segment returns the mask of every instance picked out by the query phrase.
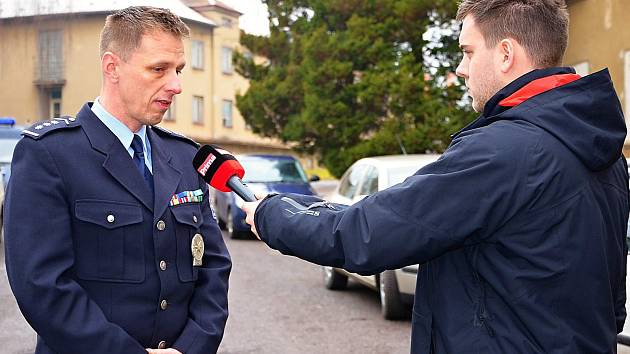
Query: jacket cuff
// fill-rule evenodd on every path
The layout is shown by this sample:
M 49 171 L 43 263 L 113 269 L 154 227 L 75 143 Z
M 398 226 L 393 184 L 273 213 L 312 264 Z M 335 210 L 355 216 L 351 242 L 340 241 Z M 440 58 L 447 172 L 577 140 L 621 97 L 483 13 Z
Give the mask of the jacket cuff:
M 209 354 L 216 353 L 222 338 L 222 332 L 217 339 L 205 331 L 195 322 L 189 319 L 186 326 L 177 340 L 171 347 L 185 354 Z

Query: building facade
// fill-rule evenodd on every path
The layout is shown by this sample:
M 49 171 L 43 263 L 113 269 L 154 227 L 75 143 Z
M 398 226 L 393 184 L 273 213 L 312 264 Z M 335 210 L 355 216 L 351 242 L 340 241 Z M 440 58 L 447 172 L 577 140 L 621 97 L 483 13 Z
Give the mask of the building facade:
M 289 149 L 278 141 L 253 135 L 235 106 L 237 93 L 244 93 L 248 87 L 248 81 L 236 73 L 232 64 L 232 54 L 239 50 L 239 12 L 217 1 L 182 1 L 176 0 L 95 2 L 86 0 L 34 1 L 30 2 L 0 1 L 0 103 L 0 116 L 15 118 L 18 124 L 28 125 L 41 120 L 64 115 L 74 115 L 86 101 L 91 101 L 99 95 L 102 81 L 99 54 L 99 36 L 106 16 L 114 11 L 130 5 L 146 5 L 169 8 L 183 19 L 191 29 L 190 37 L 184 40 L 187 65 L 182 72 L 183 92 L 175 98 L 161 125 L 168 129 L 180 132 L 202 143 L 214 143 L 234 152 L 288 153 Z
M 569 0 L 567 3 L 570 15 L 569 44 L 564 59 L 564 64 L 575 67 L 578 74 L 585 75 L 608 67 L 626 117 L 626 124 L 630 132 L 630 121 L 628 117 L 630 113 L 630 30 L 627 25 L 630 21 L 630 0 Z M 630 138 L 627 137 L 624 151 L 627 157 L 630 152 Z

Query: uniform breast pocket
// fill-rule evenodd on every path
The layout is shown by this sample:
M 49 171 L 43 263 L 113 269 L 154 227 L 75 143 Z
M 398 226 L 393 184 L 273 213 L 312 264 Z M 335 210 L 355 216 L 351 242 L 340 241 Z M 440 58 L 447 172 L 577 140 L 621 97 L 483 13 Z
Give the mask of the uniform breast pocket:
M 193 259 L 191 246 L 193 237 L 197 234 L 200 234 L 200 228 L 203 223 L 203 217 L 201 213 L 200 205 L 196 203 L 190 203 L 188 204 L 182 204 L 171 207 L 171 211 L 176 222 L 175 222 L 177 245 L 177 259 L 176 263 L 179 277 L 182 282 L 197 281 L 198 269 L 193 266 Z
M 112 282 L 141 283 L 145 280 L 145 265 L 143 241 L 142 210 L 140 206 L 136 204 L 123 202 L 95 200 L 77 200 L 75 206 L 76 227 L 75 231 L 76 263 L 76 271 L 79 279 Z

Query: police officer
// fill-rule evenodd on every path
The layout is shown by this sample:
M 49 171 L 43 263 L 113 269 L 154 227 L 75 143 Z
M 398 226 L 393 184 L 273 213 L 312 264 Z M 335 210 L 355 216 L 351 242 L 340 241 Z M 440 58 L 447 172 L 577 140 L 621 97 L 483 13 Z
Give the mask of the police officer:
M 36 353 L 215 353 L 221 341 L 227 317 L 227 291 L 231 260 L 209 207 L 207 186 L 194 171 L 191 162 L 197 146 L 193 141 L 157 127 L 174 97 L 182 91 L 179 75 L 185 64 L 182 38 L 189 35 L 188 27 L 169 10 L 147 7 L 130 7 L 108 16 L 100 38 L 103 84 L 100 96 L 92 103 L 85 104 L 76 117 L 64 117 L 37 124 L 24 131 L 24 137 L 16 147 L 6 201 L 6 262 L 10 284 L 22 313 L 38 334 Z

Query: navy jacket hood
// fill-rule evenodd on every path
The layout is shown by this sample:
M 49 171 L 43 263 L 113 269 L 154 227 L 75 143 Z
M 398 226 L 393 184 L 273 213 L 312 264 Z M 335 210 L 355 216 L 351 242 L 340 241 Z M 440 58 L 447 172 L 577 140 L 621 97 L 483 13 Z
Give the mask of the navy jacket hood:
M 598 171 L 605 169 L 611 165 L 620 157 L 626 134 L 626 128 L 620 103 L 614 89 L 609 73 L 607 69 L 592 74 L 575 81 L 539 94 L 514 107 L 506 107 L 499 105 L 501 101 L 534 80 L 552 75 L 576 73 L 572 68 L 550 68 L 531 71 L 509 84 L 492 97 L 486 105 L 482 115 L 465 128 L 461 132 L 487 125 L 499 120 L 525 120 L 547 131 L 559 140 L 591 170 Z

